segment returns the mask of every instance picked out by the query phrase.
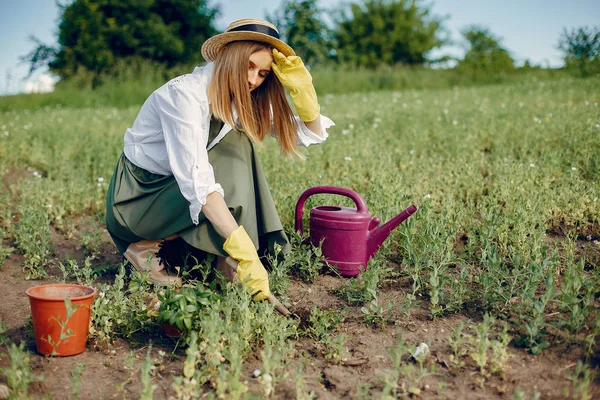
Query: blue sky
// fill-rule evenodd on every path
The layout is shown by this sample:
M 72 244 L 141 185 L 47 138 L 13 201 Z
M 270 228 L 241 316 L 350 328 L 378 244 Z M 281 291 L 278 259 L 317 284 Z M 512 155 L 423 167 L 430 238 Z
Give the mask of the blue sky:
M 561 66 L 560 52 L 556 48 L 559 37 L 564 28 L 600 25 L 600 1 L 596 0 L 427 0 L 424 4 L 432 4 L 433 15 L 447 16 L 445 24 L 454 40 L 460 42 L 460 31 L 467 26 L 474 24 L 489 28 L 492 33 L 502 39 L 502 43 L 517 61 L 530 60 L 533 64 L 555 66 Z M 55 0 L 0 0 L 0 94 L 19 92 L 24 90 L 26 83 L 23 79 L 27 74 L 29 68 L 25 65 L 19 65 L 19 57 L 28 53 L 35 45 L 28 39 L 32 34 L 47 44 L 55 45 L 56 41 L 59 11 Z M 271 13 L 281 4 L 281 0 L 211 0 L 210 5 L 220 4 L 222 12 L 217 21 L 218 28 L 223 29 L 232 21 L 241 18 L 264 18 L 266 12 Z M 320 7 L 330 10 L 339 10 L 345 2 L 341 0 L 318 0 Z M 439 52 L 460 56 L 465 52 L 459 45 L 443 49 Z M 42 70 L 30 80 L 38 80 Z M 58 0 L 64 5 L 70 0 Z

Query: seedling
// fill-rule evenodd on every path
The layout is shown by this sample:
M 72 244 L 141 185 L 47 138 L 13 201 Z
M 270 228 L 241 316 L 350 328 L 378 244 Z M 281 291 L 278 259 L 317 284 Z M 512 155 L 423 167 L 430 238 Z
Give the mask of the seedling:
M 379 305 L 377 299 L 375 299 L 370 302 L 368 307 L 362 307 L 361 310 L 364 316 L 365 323 L 375 326 L 380 328 L 386 325 L 388 320 L 387 315 L 390 314 L 394 307 L 394 303 L 390 301 L 384 306 Z
M 73 332 L 67 328 L 67 324 L 72 316 L 80 307 L 76 304 L 72 304 L 69 298 L 64 298 L 65 305 L 66 309 L 66 317 L 63 322 L 60 316 L 55 317 L 51 318 L 56 321 L 60 326 L 60 331 L 59 338 L 55 341 L 49 333 L 47 338 L 42 337 L 41 340 L 46 342 L 50 344 L 53 348 L 51 353 L 52 357 L 58 355 L 57 349 L 61 342 L 73 336 Z
M 369 268 L 362 272 L 358 277 L 349 279 L 332 292 L 341 297 L 350 305 L 361 305 L 377 298 L 377 288 L 380 281 L 382 270 L 378 263 L 373 260 L 369 260 Z
M 193 330 L 201 312 L 219 297 L 215 294 L 216 282 L 213 281 L 210 287 L 206 287 L 197 280 L 194 284 L 187 284 L 180 288 L 167 288 L 157 294 L 160 302 L 159 317 L 158 315 L 159 322 L 166 322 L 184 332 L 189 332 Z
M 22 341 L 18 346 L 12 342 L 8 348 L 8 352 L 10 360 L 10 367 L 0 369 L 0 373 L 6 377 L 8 387 L 12 389 L 11 398 L 28 398 L 29 385 L 34 382 L 43 380 L 43 377 L 34 375 L 31 369 L 30 362 L 30 355 L 24 348 L 25 345 Z

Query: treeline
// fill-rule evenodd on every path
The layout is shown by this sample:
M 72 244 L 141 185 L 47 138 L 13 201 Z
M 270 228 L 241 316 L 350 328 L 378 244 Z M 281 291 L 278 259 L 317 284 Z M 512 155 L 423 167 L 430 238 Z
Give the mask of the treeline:
M 526 61 L 524 65 L 517 67 L 509 51 L 489 29 L 479 26 L 468 26 L 461 32 L 468 49 L 462 59 L 455 59 L 449 56 L 432 57 L 433 51 L 451 42 L 444 25 L 444 18 L 432 14 L 430 5 L 419 0 L 354 0 L 333 11 L 320 8 L 317 0 L 283 0 L 279 8 L 265 17 L 277 26 L 283 39 L 289 43 L 311 68 L 325 71 L 342 70 L 404 71 L 408 68 L 424 68 L 447 67 L 458 71 L 456 76 L 496 76 L 509 74 L 517 70 L 539 68 Z M 58 31 L 57 45 L 52 46 L 35 39 L 36 47 L 21 59 L 30 64 L 32 72 L 41 67 L 48 67 L 51 72 L 61 78 L 62 83 L 94 88 L 149 63 L 155 64 L 157 71 L 189 70 L 191 65 L 201 63 L 200 47 L 205 40 L 216 33 L 215 21 L 220 11 L 219 4 L 212 6 L 205 0 L 149 0 L 132 2 L 128 0 L 76 0 L 67 5 L 62 5 Z M 566 68 L 582 76 L 600 74 L 600 29 L 583 27 L 563 32 L 556 45 L 563 51 Z

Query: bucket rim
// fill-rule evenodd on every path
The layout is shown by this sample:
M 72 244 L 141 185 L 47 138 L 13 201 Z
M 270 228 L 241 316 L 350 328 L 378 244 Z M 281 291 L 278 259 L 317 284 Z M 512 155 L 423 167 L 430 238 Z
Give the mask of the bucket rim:
M 80 288 L 90 292 L 86 294 L 80 296 L 68 297 L 70 301 L 74 301 L 85 300 L 94 297 L 97 293 L 97 289 L 91 286 L 84 285 L 78 284 L 45 284 L 43 285 L 37 285 L 26 289 L 25 293 L 30 299 L 34 299 L 44 301 L 64 301 L 65 297 L 53 297 L 41 296 L 34 293 L 35 289 L 39 290 L 41 288 L 51 287 L 62 288 Z

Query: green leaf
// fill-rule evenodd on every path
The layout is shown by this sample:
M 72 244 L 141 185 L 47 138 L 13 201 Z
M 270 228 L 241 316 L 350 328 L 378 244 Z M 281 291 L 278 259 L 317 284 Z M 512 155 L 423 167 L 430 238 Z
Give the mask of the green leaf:
M 191 304 L 190 304 L 186 306 L 185 311 L 189 313 L 193 313 L 197 311 L 197 307 L 195 305 Z

